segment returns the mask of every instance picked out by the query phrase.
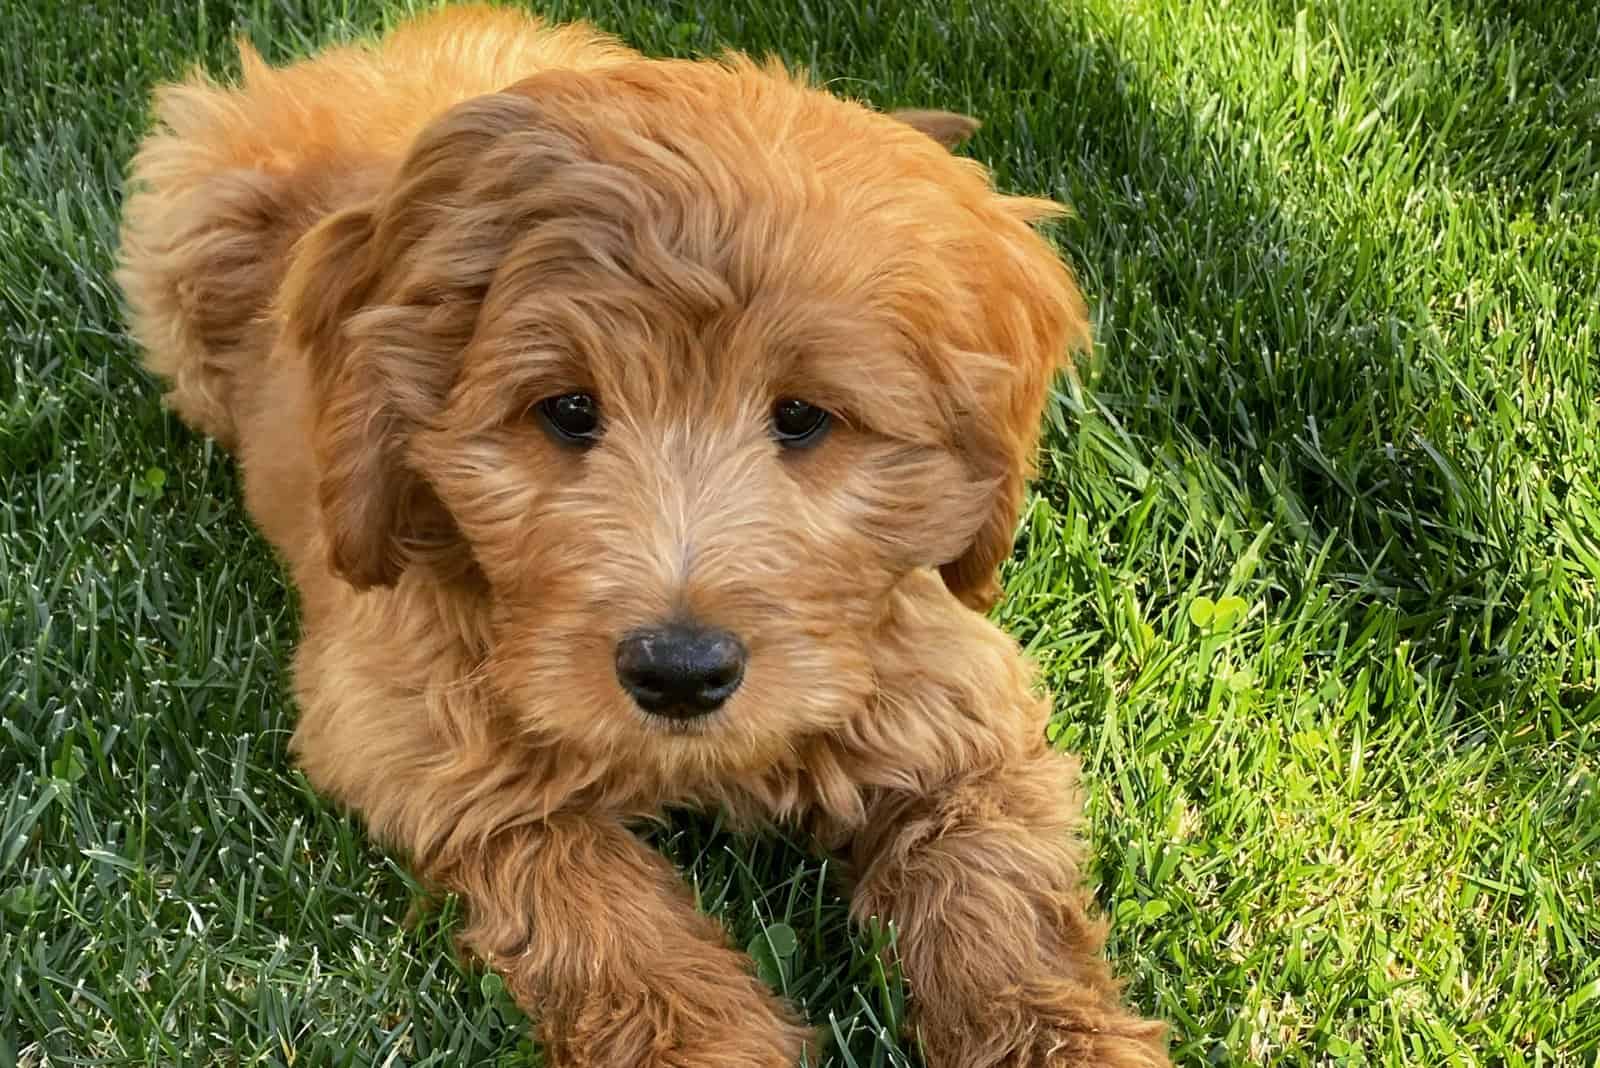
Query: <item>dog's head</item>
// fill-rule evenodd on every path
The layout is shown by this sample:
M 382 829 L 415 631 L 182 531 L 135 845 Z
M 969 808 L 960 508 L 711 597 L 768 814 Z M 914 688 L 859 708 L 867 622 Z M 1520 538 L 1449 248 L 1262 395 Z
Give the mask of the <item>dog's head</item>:
M 1067 352 L 1086 338 L 1085 314 L 1069 273 L 1029 224 L 1055 210 L 1049 202 L 996 195 L 981 167 L 945 151 L 971 127 L 939 112 L 886 116 L 807 87 L 779 70 L 734 63 L 642 62 L 603 72 L 552 71 L 454 108 L 421 135 L 381 196 L 327 218 L 303 240 L 284 293 L 288 332 L 312 365 L 324 530 L 333 569 L 358 588 L 395 583 L 405 570 L 469 560 L 493 608 L 492 677 L 530 728 L 592 751 L 727 768 L 759 766 L 804 733 L 839 725 L 872 691 L 867 644 L 897 582 L 916 568 L 938 568 L 950 590 L 975 609 L 990 605 L 1013 532 L 1049 382 Z

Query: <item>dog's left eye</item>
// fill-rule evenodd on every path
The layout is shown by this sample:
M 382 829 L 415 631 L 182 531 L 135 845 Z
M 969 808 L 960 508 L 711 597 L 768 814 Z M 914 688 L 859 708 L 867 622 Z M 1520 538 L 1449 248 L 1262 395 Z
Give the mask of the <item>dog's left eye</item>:
M 540 402 L 537 407 L 538 413 L 545 423 L 561 437 L 576 444 L 590 445 L 598 438 L 600 423 L 598 402 L 593 395 L 586 393 L 569 393 L 548 398 Z
M 796 398 L 787 398 L 778 401 L 774 406 L 771 421 L 774 436 L 780 444 L 790 448 L 801 448 L 817 443 L 831 424 L 831 415 L 826 410 Z

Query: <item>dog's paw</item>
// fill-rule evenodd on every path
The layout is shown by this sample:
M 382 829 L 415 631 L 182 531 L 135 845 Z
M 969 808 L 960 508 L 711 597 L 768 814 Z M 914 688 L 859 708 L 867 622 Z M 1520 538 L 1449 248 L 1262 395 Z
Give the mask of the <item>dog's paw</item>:
M 812 1032 L 797 1023 L 770 994 L 737 997 L 738 1004 L 704 1004 L 683 998 L 683 992 L 661 989 L 641 998 L 588 1003 L 566 1025 L 547 1019 L 543 1029 L 549 1068 L 795 1068 L 804 1050 L 815 1049 Z
M 920 1043 L 927 1068 L 1129 1068 L 1171 1068 L 1161 1025 L 1135 1020 L 1133 1028 L 1123 1031 L 1065 1030 L 1042 1024 L 1018 1034 L 935 1035 L 923 1032 Z
M 917 1027 L 927 1068 L 1170 1068 L 1165 1024 L 1133 1016 L 1116 1003 L 1107 1003 L 1100 994 L 1068 981 L 1046 981 L 1003 993 L 981 1005 L 923 1005 Z
M 809 1032 L 773 1015 L 773 1018 L 730 1023 L 717 1028 L 701 1029 L 691 1035 L 661 1036 L 657 1045 L 640 1064 L 642 1068 L 797 1068 L 804 1050 L 815 1049 Z
M 1169 1068 L 1170 1064 L 1162 1025 L 1129 1018 L 1124 1029 L 1110 1031 L 1096 1030 L 1057 1031 L 1048 1027 L 1029 1037 L 1026 1047 L 1000 1062 L 1002 1068 Z

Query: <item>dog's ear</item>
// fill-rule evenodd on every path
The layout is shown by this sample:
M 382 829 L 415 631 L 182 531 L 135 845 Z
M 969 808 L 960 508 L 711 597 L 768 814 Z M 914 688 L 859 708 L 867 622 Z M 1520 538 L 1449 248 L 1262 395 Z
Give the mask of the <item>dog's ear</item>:
M 422 476 L 407 463 L 411 438 L 442 408 L 507 236 L 489 193 L 468 185 L 504 180 L 504 170 L 483 165 L 486 152 L 510 132 L 530 128 L 531 103 L 525 98 L 502 93 L 469 101 L 445 114 L 419 136 L 408 156 L 368 201 L 324 217 L 298 243 L 278 301 L 287 343 L 297 347 L 308 364 L 313 413 L 312 442 L 319 469 L 318 501 L 330 568 L 357 588 L 394 584 L 410 562 L 453 542 L 454 526 Z M 471 229 L 473 240 L 461 241 L 462 230 Z
M 1041 421 L 1053 380 L 1074 352 L 1088 349 L 1091 339 L 1086 310 L 1073 276 L 1051 246 L 1031 227 L 1034 222 L 1063 214 L 1065 209 L 1051 201 L 1007 196 L 1000 201 L 1000 218 L 993 234 L 1002 247 L 977 250 L 967 270 L 976 283 L 980 311 L 974 341 L 980 351 L 1000 357 L 1004 373 L 987 373 L 972 385 L 975 399 L 962 416 L 960 439 L 977 482 L 990 496 L 984 519 L 964 553 L 940 568 L 947 587 L 969 606 L 986 612 L 999 598 L 998 567 L 1013 551 L 1016 526 L 1036 454 Z
M 377 202 L 336 212 L 319 222 L 299 243 L 281 295 L 287 338 L 305 355 L 312 401 L 312 443 L 318 466 L 317 500 L 330 568 L 358 589 L 393 584 L 401 574 L 405 501 L 414 494 L 415 478 L 404 468 L 403 453 L 407 432 L 393 402 L 400 361 L 387 359 L 353 336 L 352 325 L 372 304 L 383 275 L 376 235 Z
M 888 113 L 891 117 L 923 133 L 948 149 L 953 150 L 972 137 L 982 125 L 980 120 L 964 114 L 934 109 L 901 109 Z

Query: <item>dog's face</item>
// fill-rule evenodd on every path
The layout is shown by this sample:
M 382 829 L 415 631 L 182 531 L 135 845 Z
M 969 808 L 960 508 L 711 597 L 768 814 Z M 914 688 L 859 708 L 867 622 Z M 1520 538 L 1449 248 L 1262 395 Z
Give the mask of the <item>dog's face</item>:
M 914 568 L 939 567 L 955 594 L 977 607 L 990 601 L 997 563 L 1007 553 L 1049 378 L 1086 327 L 1070 275 L 1027 224 L 1049 205 L 995 195 L 977 166 L 953 158 L 925 132 L 745 64 L 642 63 L 603 73 L 552 72 L 454 109 L 425 132 L 378 199 L 325 220 L 304 242 L 284 293 L 289 337 L 306 348 L 312 366 L 325 529 L 333 568 L 356 586 L 395 583 L 404 571 L 467 561 L 493 616 L 492 678 L 530 735 L 557 739 L 596 758 L 649 763 L 669 775 L 746 772 L 773 759 L 805 734 L 842 726 L 873 694 L 869 649 L 895 584 Z

